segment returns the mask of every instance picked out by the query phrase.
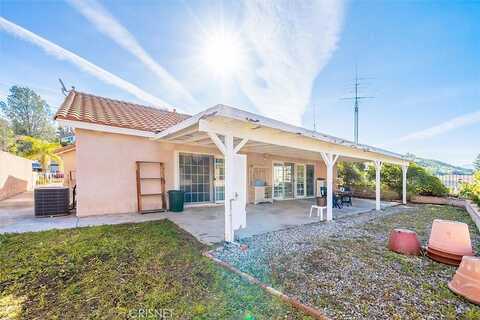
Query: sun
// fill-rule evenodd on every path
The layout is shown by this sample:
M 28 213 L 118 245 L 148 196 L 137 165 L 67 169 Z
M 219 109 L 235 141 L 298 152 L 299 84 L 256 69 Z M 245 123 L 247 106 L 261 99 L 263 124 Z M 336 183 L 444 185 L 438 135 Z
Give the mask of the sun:
M 240 36 L 235 33 L 222 30 L 210 32 L 204 41 L 203 49 L 201 55 L 201 59 L 208 69 L 215 73 L 216 76 L 227 77 L 235 75 L 243 66 L 245 62 L 245 51 Z

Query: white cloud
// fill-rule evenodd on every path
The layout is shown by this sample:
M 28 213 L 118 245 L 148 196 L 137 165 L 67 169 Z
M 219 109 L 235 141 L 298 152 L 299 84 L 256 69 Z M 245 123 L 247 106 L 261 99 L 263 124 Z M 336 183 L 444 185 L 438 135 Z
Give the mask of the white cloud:
M 65 60 L 75 65 L 84 71 L 105 82 L 120 88 L 126 91 L 140 99 L 151 104 L 155 107 L 160 108 L 165 107 L 168 105 L 165 101 L 146 92 L 135 85 L 115 75 L 92 63 L 70 51 L 63 48 L 13 23 L 2 17 L 0 17 L 0 29 L 2 29 L 6 32 L 11 34 L 40 47 L 47 53 L 61 60 Z
M 327 63 L 335 50 L 338 42 L 342 24 L 344 8 L 343 2 L 333 0 L 303 1 L 274 0 L 270 1 L 247 1 L 245 5 L 246 10 L 243 28 L 246 41 L 255 57 L 253 64 L 247 71 L 242 73 L 239 80 L 242 89 L 260 112 L 268 116 L 290 123 L 299 125 L 303 114 L 309 102 L 312 89 L 315 78 Z
M 480 110 L 475 112 L 469 113 L 452 119 L 439 124 L 432 127 L 409 134 L 400 138 L 395 142 L 399 143 L 413 141 L 424 140 L 432 138 L 450 131 L 456 129 L 477 123 L 480 123 Z
M 145 51 L 132 34 L 109 13 L 101 4 L 94 0 L 69 0 L 73 7 L 77 10 L 93 24 L 99 31 L 107 36 L 136 57 L 155 74 L 162 81 L 158 84 L 164 90 L 170 101 L 185 103 L 194 106 L 198 104 L 188 91 L 164 68 L 160 65 Z

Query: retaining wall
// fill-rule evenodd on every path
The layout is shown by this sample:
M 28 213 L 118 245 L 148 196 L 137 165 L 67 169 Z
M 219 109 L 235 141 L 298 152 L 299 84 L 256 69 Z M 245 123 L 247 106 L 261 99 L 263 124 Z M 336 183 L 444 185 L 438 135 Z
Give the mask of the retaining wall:
M 447 197 L 422 196 L 415 196 L 410 200 L 412 203 L 427 204 L 448 205 L 463 208 L 467 211 L 476 225 L 480 232 L 480 208 L 476 204 L 469 200 Z
M 0 200 L 8 198 L 20 193 L 33 190 L 32 161 L 6 152 L 0 151 Z

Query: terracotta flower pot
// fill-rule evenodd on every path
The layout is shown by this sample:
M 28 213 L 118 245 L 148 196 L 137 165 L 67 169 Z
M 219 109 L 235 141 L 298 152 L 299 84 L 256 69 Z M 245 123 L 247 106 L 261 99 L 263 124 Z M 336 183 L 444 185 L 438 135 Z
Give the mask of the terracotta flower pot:
M 421 251 L 421 246 L 416 233 L 410 230 L 404 229 L 393 229 L 390 234 L 389 239 L 388 246 L 389 250 L 399 253 L 407 255 L 420 255 Z
M 448 283 L 448 287 L 454 292 L 464 297 L 470 301 L 476 304 L 480 304 L 480 258 L 468 256 L 464 256 L 461 263 L 454 276 L 452 280 Z
M 428 243 L 428 247 L 435 250 L 461 256 L 472 256 L 473 253 L 468 226 L 467 224 L 455 221 L 443 220 L 435 219 L 433 222 L 430 237 Z
M 457 266 L 461 263 L 462 257 L 463 256 L 454 255 L 440 251 L 427 247 L 427 253 L 428 257 L 435 261 L 455 266 Z

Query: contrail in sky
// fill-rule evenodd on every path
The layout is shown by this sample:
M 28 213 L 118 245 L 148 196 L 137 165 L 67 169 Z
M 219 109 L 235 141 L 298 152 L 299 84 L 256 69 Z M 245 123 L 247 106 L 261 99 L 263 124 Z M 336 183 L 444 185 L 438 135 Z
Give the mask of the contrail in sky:
M 136 57 L 155 74 L 162 81 L 158 84 L 163 91 L 163 94 L 171 101 L 177 103 L 186 104 L 185 109 L 190 105 L 193 107 L 198 104 L 189 92 L 163 67 L 152 58 L 138 42 L 134 36 L 98 2 L 94 0 L 69 0 L 72 6 L 94 25 L 94 27 Z
M 244 2 L 245 10 L 243 32 L 255 55 L 255 64 L 240 76 L 240 85 L 244 92 L 261 113 L 279 120 L 299 125 L 303 114 L 308 104 L 315 79 L 319 73 L 327 64 L 337 47 L 341 32 L 344 12 L 344 1 L 330 0 L 306 0 L 302 1 L 276 0 L 252 0 Z
M 94 64 L 72 52 L 57 45 L 44 38 L 39 36 L 32 32 L 27 30 L 0 16 L 0 29 L 8 33 L 33 44 L 43 49 L 46 53 L 55 57 L 61 60 L 65 60 L 75 65 L 84 71 L 105 82 L 117 87 L 158 108 L 164 108 L 168 106 L 168 103 L 157 97 L 144 91 L 135 85 L 117 76 Z
M 425 140 L 443 134 L 452 130 L 470 125 L 477 123 L 480 123 L 480 111 L 476 111 L 471 113 L 465 114 L 431 127 L 426 129 L 415 132 L 404 136 L 395 141 L 399 143 L 410 141 Z

